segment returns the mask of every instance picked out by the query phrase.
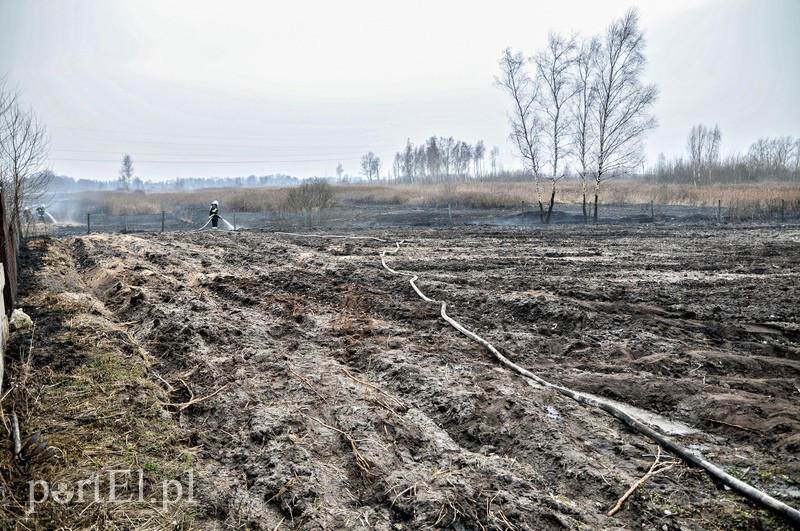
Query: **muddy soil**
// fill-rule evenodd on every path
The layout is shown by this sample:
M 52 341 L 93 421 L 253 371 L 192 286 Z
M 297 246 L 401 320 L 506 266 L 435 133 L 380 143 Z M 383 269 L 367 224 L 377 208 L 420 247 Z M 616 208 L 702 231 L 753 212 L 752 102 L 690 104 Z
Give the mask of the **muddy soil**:
M 422 301 L 404 277 L 384 270 L 379 253 L 399 249 L 385 258 L 390 268 L 419 275 L 418 286 L 428 297 L 448 302 L 448 314 L 492 343 L 510 359 L 546 380 L 645 410 L 652 425 L 730 473 L 793 506 L 800 505 L 800 227 L 655 225 L 607 226 L 404 228 L 290 234 L 266 231 L 105 234 L 50 239 L 47 245 L 68 257 L 61 267 L 76 269 L 69 286 L 38 277 L 39 288 L 86 294 L 151 356 L 153 371 L 176 403 L 203 397 L 172 417 L 197 450 L 194 525 L 205 528 L 300 529 L 788 529 L 792 526 L 709 479 L 703 472 L 678 463 L 645 482 L 612 518 L 605 513 L 653 464 L 658 447 L 607 414 L 530 383 L 497 363 L 487 350 L 449 326 L 439 317 L 440 304 Z

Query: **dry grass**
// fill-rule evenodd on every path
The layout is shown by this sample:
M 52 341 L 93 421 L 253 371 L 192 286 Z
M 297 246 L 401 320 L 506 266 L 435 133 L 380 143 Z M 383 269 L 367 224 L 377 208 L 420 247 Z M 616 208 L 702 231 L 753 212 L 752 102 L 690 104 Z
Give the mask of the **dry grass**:
M 260 212 L 270 212 L 278 210 L 286 201 L 288 188 L 259 187 L 252 189 L 243 188 L 207 189 L 184 191 L 148 192 L 124 192 L 120 191 L 90 192 L 80 194 L 78 201 L 85 210 L 90 213 L 99 212 L 111 215 L 126 215 L 157 214 L 163 211 L 170 212 L 200 208 L 208 208 L 212 201 L 217 200 L 229 211 Z
M 611 183 L 601 191 L 601 197 L 604 203 L 633 204 L 643 204 L 652 201 L 658 204 L 698 207 L 716 207 L 721 200 L 724 206 L 739 202 L 757 203 L 765 206 L 776 200 L 784 199 L 788 203 L 800 199 L 800 186 L 784 182 L 774 183 L 698 186 L 683 184 L 661 184 L 638 181 L 621 181 Z
M 14 332 L 9 343 L 8 392 L 1 403 L 4 425 L 14 412 L 20 420 L 22 442 L 38 431 L 53 450 L 49 459 L 36 458 L 27 461 L 14 458 L 8 438 L 3 441 L 4 452 L 0 453 L 0 478 L 4 502 L 0 507 L 0 527 L 22 529 L 88 528 L 107 529 L 161 528 L 175 521 L 179 527 L 191 521 L 192 507 L 185 498 L 164 506 L 163 488 L 165 481 L 186 485 L 195 456 L 178 442 L 180 437 L 172 420 L 160 405 L 167 400 L 166 392 L 149 371 L 149 357 L 130 336 L 101 316 L 94 306 L 83 300 L 41 291 L 20 301 L 24 307 L 44 309 L 34 319 L 34 329 Z M 139 473 L 144 487 L 140 498 Z M 71 315 L 70 319 L 61 321 L 63 315 Z M 64 487 L 62 494 L 57 494 L 60 485 Z M 114 495 L 117 503 L 109 502 Z
M 332 186 L 333 196 L 329 204 L 344 206 L 368 206 L 403 205 L 442 208 L 509 209 L 533 207 L 537 200 L 533 182 L 466 182 L 444 184 L 345 184 Z M 603 183 L 600 192 L 600 203 L 622 205 L 646 204 L 652 201 L 657 204 L 696 207 L 714 207 L 721 201 L 724 208 L 744 212 L 777 212 L 783 199 L 787 212 L 800 208 L 800 186 L 784 182 L 730 185 L 696 186 L 681 184 L 660 184 L 637 180 L 617 180 Z M 298 187 L 259 187 L 255 188 L 234 188 L 160 192 L 94 192 L 81 195 L 87 211 L 106 212 L 113 215 L 156 214 L 162 211 L 173 212 L 189 209 L 205 208 L 213 200 L 219 200 L 225 211 L 257 212 L 284 215 L 291 210 L 290 191 Z M 558 181 L 556 203 L 579 205 L 582 201 L 581 185 L 576 179 Z M 591 202 L 594 190 L 590 184 L 586 198 Z M 545 183 L 545 196 L 549 191 L 549 184 Z

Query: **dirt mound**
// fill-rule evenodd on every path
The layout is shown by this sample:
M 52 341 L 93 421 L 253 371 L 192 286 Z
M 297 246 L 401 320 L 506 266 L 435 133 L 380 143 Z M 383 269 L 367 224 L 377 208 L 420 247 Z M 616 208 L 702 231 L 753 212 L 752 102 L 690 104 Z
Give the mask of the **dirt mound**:
M 443 323 L 437 305 L 420 300 L 405 279 L 382 268 L 379 253 L 405 240 L 400 252 L 386 256 L 392 268 L 421 275 L 417 285 L 430 297 L 448 302 L 448 313 L 501 349 L 511 360 L 550 381 L 648 410 L 654 424 L 673 431 L 672 438 L 737 476 L 796 507 L 800 477 L 800 331 L 797 301 L 800 296 L 800 233 L 797 229 L 633 226 L 561 227 L 557 229 L 471 228 L 358 231 L 358 239 L 256 232 L 93 235 L 49 241 L 50 252 L 69 256 L 76 270 L 70 291 L 84 293 L 148 355 L 170 403 L 186 406 L 167 408 L 185 443 L 198 451 L 193 466 L 196 509 L 189 522 L 202 527 L 411 529 L 437 527 L 456 529 L 644 528 L 789 528 L 787 524 L 710 481 L 701 471 L 678 465 L 648 480 L 613 518 L 605 514 L 652 463 L 657 447 L 609 416 L 527 382 L 496 363 L 485 349 Z

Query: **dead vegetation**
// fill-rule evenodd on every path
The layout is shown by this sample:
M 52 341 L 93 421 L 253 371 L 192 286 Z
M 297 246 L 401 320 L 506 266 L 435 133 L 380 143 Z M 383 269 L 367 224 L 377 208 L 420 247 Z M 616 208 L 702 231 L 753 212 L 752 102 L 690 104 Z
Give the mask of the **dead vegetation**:
M 103 317 L 102 303 L 83 293 L 54 293 L 42 288 L 42 281 L 62 279 L 72 266 L 70 258 L 49 247 L 48 240 L 34 240 L 28 252 L 47 258 L 43 268 L 33 275 L 31 270 L 25 271 L 27 284 L 19 304 L 30 312 L 36 326 L 14 333 L 9 344 L 8 389 L 2 401 L 3 425 L 10 430 L 9 418 L 18 417 L 22 441 L 28 441 L 15 457 L 10 438 L 4 439 L 0 462 L 4 502 L 0 509 L 0 522 L 18 529 L 91 528 L 115 529 L 156 528 L 175 522 L 180 527 L 191 522 L 192 505 L 161 489 L 177 480 L 185 486 L 196 453 L 182 441 L 171 416 L 165 413 L 159 401 L 167 399 L 167 390 L 148 373 L 151 359 L 122 328 Z M 43 265 L 31 263 L 30 258 L 21 260 L 22 270 Z
M 13 384 L 25 380 L 26 393 L 2 398 L 8 426 L 13 405 L 19 414 L 22 446 L 36 432 L 56 451 L 45 462 L 33 458 L 26 470 L 11 460 L 12 440 L 6 440 L 2 476 L 14 498 L 2 515 L 24 527 L 158 528 L 168 526 L 211 529 L 363 529 L 738 528 L 789 529 L 788 524 L 717 486 L 702 473 L 662 457 L 654 463 L 653 446 L 623 425 L 550 390 L 533 387 L 500 366 L 478 345 L 442 323 L 438 305 L 421 302 L 403 278 L 382 269 L 380 252 L 392 269 L 416 274 L 423 292 L 448 303 L 448 313 L 502 349 L 504 354 L 550 381 L 635 405 L 700 429 L 678 437 L 687 445 L 788 502 L 800 479 L 796 458 L 797 405 L 797 228 L 636 227 L 530 230 L 480 228 L 402 229 L 408 243 L 392 254 L 394 235 L 365 231 L 352 240 L 260 232 L 218 233 L 115 234 L 30 242 L 22 264 L 27 286 L 22 301 L 37 327 L 12 338 Z M 101 470 L 100 492 L 109 491 L 109 470 L 143 470 L 146 496 L 139 502 L 137 473 L 131 474 L 131 500 L 115 504 L 56 503 L 51 499 L 27 512 L 30 479 L 73 485 Z M 193 472 L 194 504 L 149 502 L 166 482 L 186 483 Z M 606 515 L 630 488 L 617 514 Z
M 317 179 L 293 187 L 230 188 L 183 191 L 130 193 L 117 191 L 83 193 L 77 199 L 85 212 L 104 212 L 114 215 L 159 214 L 164 210 L 186 217 L 185 211 L 205 207 L 213 200 L 220 200 L 224 212 L 251 212 L 279 216 L 296 215 L 305 209 L 307 214 L 323 212 L 335 205 L 346 207 L 373 206 L 395 206 L 439 208 L 494 209 L 524 209 L 534 207 L 536 195 L 533 182 L 471 182 L 440 184 L 331 184 Z M 646 205 L 653 201 L 657 205 L 697 207 L 716 207 L 721 200 L 724 209 L 733 209 L 737 216 L 731 219 L 758 219 L 779 214 L 782 200 L 786 214 L 796 213 L 800 207 L 800 189 L 791 183 L 779 182 L 698 186 L 683 184 L 664 184 L 632 179 L 610 180 L 600 198 L 601 205 Z M 556 201 L 560 204 L 580 204 L 582 200 L 581 184 L 577 181 L 560 181 Z

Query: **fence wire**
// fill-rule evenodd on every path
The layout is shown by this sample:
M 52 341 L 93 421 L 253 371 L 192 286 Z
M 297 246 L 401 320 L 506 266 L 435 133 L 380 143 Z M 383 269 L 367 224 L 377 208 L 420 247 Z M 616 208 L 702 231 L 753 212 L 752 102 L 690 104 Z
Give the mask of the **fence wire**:
M 544 224 L 538 207 L 522 209 L 488 209 L 437 207 L 420 207 L 405 205 L 371 205 L 367 206 L 336 206 L 324 209 L 300 210 L 288 212 L 222 212 L 219 230 L 243 230 L 250 229 L 281 230 L 307 227 L 322 228 L 384 228 L 410 226 L 449 226 L 456 225 L 535 226 Z M 767 208 L 744 204 L 719 204 L 713 207 L 662 205 L 656 203 L 600 205 L 597 223 L 603 224 L 654 223 L 728 224 L 735 223 L 800 223 L 800 204 L 778 201 Z M 23 235 L 27 237 L 45 235 L 58 236 L 84 234 L 94 232 L 149 232 L 211 230 L 206 210 L 191 212 L 185 210 L 144 214 L 113 215 L 106 212 L 66 213 L 55 211 L 51 212 L 54 223 L 36 219 L 23 226 Z M 590 209 L 585 216 L 580 204 L 556 204 L 550 217 L 549 225 L 588 223 L 595 223 Z

